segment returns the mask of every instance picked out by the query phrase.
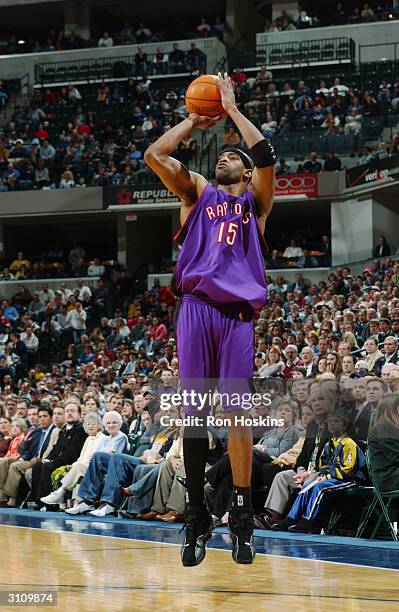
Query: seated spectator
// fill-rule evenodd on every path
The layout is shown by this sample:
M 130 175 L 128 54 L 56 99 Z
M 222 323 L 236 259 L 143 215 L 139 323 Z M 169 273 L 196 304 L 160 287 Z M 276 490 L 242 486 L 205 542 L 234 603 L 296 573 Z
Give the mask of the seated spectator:
M 104 33 L 100 39 L 98 41 L 98 47 L 101 47 L 108 48 L 113 46 L 113 38 L 109 36 L 108 32 L 104 32 Z
M 279 158 L 279 160 L 276 167 L 276 175 L 278 176 L 285 175 L 289 175 L 293 173 L 293 171 L 291 167 L 286 161 L 284 158 Z
M 340 159 L 336 157 L 335 152 L 331 150 L 326 152 L 325 157 L 324 167 L 323 170 L 329 172 L 340 171 L 342 168 L 342 164 Z
M 364 100 L 363 109 L 363 114 L 365 117 L 379 115 L 380 113 L 380 106 L 373 96 L 368 93 L 365 96 Z
M 201 35 L 205 37 L 208 36 L 211 32 L 212 28 L 211 27 L 207 22 L 206 18 L 202 17 L 199 25 L 196 27 L 196 31 Z
M 317 161 L 317 153 L 315 152 L 311 152 L 310 154 L 309 152 L 308 160 L 304 163 L 303 168 L 304 173 L 305 172 L 316 173 L 321 172 L 322 168 L 321 162 Z
M 370 458 L 377 483 L 382 492 L 399 489 L 399 471 L 398 464 L 399 450 L 398 446 L 399 442 L 399 396 L 396 392 L 379 399 L 375 415 L 368 442 L 369 446 Z
M 273 79 L 273 75 L 271 71 L 269 70 L 265 64 L 262 64 L 259 71 L 257 74 L 256 79 L 256 85 L 264 86 L 268 84 Z
M 88 469 L 79 487 L 79 504 L 66 512 L 73 515 L 88 512 L 94 516 L 104 516 L 114 513 L 122 498 L 121 486 L 128 486 L 132 481 L 135 469 L 139 465 L 154 463 L 159 463 L 170 448 L 177 430 L 173 424 L 162 428 L 153 440 L 151 448 L 145 451 L 141 458 L 121 453 L 112 454 L 103 452 L 96 452 L 93 456 Z M 174 406 L 167 411 L 171 424 L 180 412 Z M 94 504 L 101 492 L 100 508 L 94 510 Z
M 323 388 L 319 384 L 312 387 L 308 402 L 314 414 L 314 419 L 309 422 L 301 451 L 296 460 L 294 468 L 277 473 L 274 478 L 264 506 L 270 518 L 270 524 L 274 524 L 282 519 L 287 510 L 291 490 L 300 490 L 303 484 L 308 484 L 317 478 L 321 454 L 330 437 L 327 424 L 328 416 L 334 409 L 335 397 L 332 391 Z
M 303 532 L 307 533 L 311 531 L 320 510 L 321 504 L 325 495 L 329 491 L 341 491 L 354 487 L 359 482 L 363 482 L 365 478 L 362 469 L 366 463 L 363 452 L 349 434 L 350 418 L 345 412 L 335 412 L 328 416 L 328 429 L 332 436 L 323 449 L 320 459 L 320 466 L 317 478 L 301 489 L 291 509 L 286 518 L 271 529 L 286 530 L 293 532 Z
M 26 269 L 26 270 L 30 270 L 31 266 L 30 260 L 26 259 L 26 258 L 23 252 L 19 252 L 16 259 L 11 263 L 10 268 L 11 271 L 15 272 L 19 271 L 22 267 Z
M 383 80 L 383 81 L 379 86 L 379 92 L 377 95 L 377 100 L 382 103 L 387 103 L 391 102 L 392 97 L 392 93 L 391 91 L 392 87 L 391 84 L 389 84 L 387 80 Z
M 70 170 L 66 170 L 63 174 L 60 183 L 59 188 L 62 189 L 68 189 L 73 188 L 76 186 L 73 174 Z
M 69 84 L 67 90 L 68 88 L 68 96 L 69 100 L 73 101 L 77 101 L 82 99 L 82 96 L 80 92 L 75 85 Z
M 374 16 L 375 16 L 374 12 L 370 6 L 366 3 L 363 8 L 361 12 L 361 16 L 363 21 L 373 21 Z
M 18 459 L 20 455 L 19 448 L 24 439 L 25 434 L 27 430 L 27 424 L 24 418 L 16 418 L 11 421 L 10 433 L 11 439 L 7 451 L 4 456 L 0 461 L 1 462 L 5 461 L 9 459 Z
M 11 428 L 12 420 L 11 422 L 11 417 L 8 417 L 3 414 L 0 418 L 0 459 L 4 457 L 6 454 L 10 445 L 12 439 Z M 0 496 L 0 501 L 6 501 L 5 497 Z
M 50 186 L 50 177 L 48 168 L 46 167 L 46 163 L 44 159 L 39 159 L 36 165 L 34 178 L 35 186 L 39 189 Z
M 198 74 L 200 70 L 205 66 L 206 62 L 206 55 L 198 48 L 197 48 L 195 43 L 190 43 L 190 49 L 187 51 L 186 56 L 188 70 L 193 74 Z
M 376 246 L 374 252 L 374 256 L 377 257 L 385 257 L 391 255 L 391 250 L 385 236 L 379 236 L 377 245 Z
M 316 257 L 312 256 L 309 255 L 309 250 L 305 248 L 303 250 L 303 255 L 299 257 L 297 263 L 298 267 L 303 268 L 317 267 L 318 265 L 318 261 Z
M 321 127 L 325 128 L 325 132 L 326 136 L 339 133 L 341 130 L 341 125 L 338 114 L 334 116 L 333 112 L 328 112 L 326 117 Z
M 296 242 L 293 238 L 290 242 L 290 246 L 287 246 L 284 251 L 283 256 L 284 257 L 289 259 L 293 258 L 297 258 L 301 256 L 303 256 L 303 249 L 300 247 L 296 245 Z
M 43 142 L 42 146 L 40 147 L 39 156 L 40 154 L 40 159 L 47 163 L 52 163 L 54 160 L 56 152 L 55 153 L 55 148 L 49 143 L 48 139 L 44 139 Z
M 283 453 L 288 451 L 298 440 L 300 436 L 300 431 L 295 425 L 297 417 L 298 407 L 296 402 L 287 397 L 278 400 L 273 409 L 272 418 L 280 421 L 280 425 L 264 433 L 258 443 L 253 446 L 253 467 L 251 487 L 256 489 L 260 477 L 261 465 L 269 464 Z M 223 516 L 223 522 L 225 522 L 232 490 L 232 482 L 230 462 L 228 454 L 226 454 L 206 472 L 206 479 L 212 489 L 207 485 L 206 490 L 207 499 L 211 500 L 212 515 L 219 521 Z
M 261 130 L 264 137 L 269 139 L 273 137 L 276 132 L 277 128 L 277 124 L 275 120 L 273 118 L 272 114 L 268 112 L 267 114 L 266 112 L 266 118 L 265 122 L 261 125 Z
M 88 266 L 87 271 L 87 275 L 90 276 L 100 276 L 104 275 L 105 271 L 105 266 L 101 264 L 99 258 L 94 258 L 93 262 Z
M 138 29 L 136 31 L 136 38 L 139 43 L 147 42 L 151 39 L 152 33 L 150 29 L 146 26 L 145 26 L 144 22 L 140 21 Z
M 48 495 L 41 498 L 41 502 L 47 505 L 54 505 L 63 504 L 67 491 L 73 492 L 73 499 L 75 499 L 78 492 L 78 488 L 79 482 L 85 474 L 92 457 L 104 444 L 115 440 L 108 429 L 112 430 L 110 413 L 106 413 L 103 420 L 108 437 L 102 432 L 102 421 L 100 416 L 96 413 L 87 413 L 83 420 L 83 427 L 88 436 L 85 441 L 78 459 L 73 463 L 71 467 L 61 480 L 61 486 Z M 53 480 L 59 481 L 61 474 L 55 479 L 53 475 Z
M 183 457 L 182 431 L 179 431 L 173 443 L 164 460 L 158 464 L 138 466 L 134 472 L 133 483 L 129 488 L 122 489 L 127 496 L 135 495 L 129 502 L 128 508 L 130 513 L 137 514 L 137 518 L 144 520 L 159 520 L 172 523 L 183 522 L 183 513 L 185 505 L 185 488 L 181 481 L 185 476 Z
M 344 130 L 345 135 L 358 135 L 362 128 L 362 116 L 355 107 L 352 107 L 350 114 L 346 116 Z
M 304 10 L 300 4 L 298 4 L 297 9 L 294 13 L 293 16 L 293 20 L 298 29 L 299 28 L 306 26 L 310 21 L 310 20 L 306 12 L 306 10 Z
M 239 147 L 241 143 L 241 139 L 238 133 L 235 128 L 231 126 L 226 134 L 224 138 L 223 145 L 227 147 Z
M 184 52 L 179 48 L 178 43 L 172 43 L 172 50 L 169 56 L 169 64 L 171 73 L 181 72 L 184 70 L 184 66 L 185 56 Z
M 263 365 L 258 369 L 257 376 L 261 378 L 267 378 L 283 374 L 285 364 L 282 351 L 276 346 L 271 346 L 267 353 L 267 357 Z M 256 354 L 259 355 L 260 353 Z

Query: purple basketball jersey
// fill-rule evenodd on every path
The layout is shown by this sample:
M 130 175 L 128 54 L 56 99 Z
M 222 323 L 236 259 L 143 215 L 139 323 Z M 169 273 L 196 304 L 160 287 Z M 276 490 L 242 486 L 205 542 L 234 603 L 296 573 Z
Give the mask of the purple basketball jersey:
M 249 303 L 254 310 L 263 306 L 266 300 L 267 292 L 262 246 L 263 240 L 257 221 L 253 193 L 248 190 L 238 197 L 214 187 L 209 182 L 175 239 L 183 243 L 176 266 L 175 281 L 177 290 L 184 294 L 190 294 L 210 302 L 219 304 L 244 301 Z

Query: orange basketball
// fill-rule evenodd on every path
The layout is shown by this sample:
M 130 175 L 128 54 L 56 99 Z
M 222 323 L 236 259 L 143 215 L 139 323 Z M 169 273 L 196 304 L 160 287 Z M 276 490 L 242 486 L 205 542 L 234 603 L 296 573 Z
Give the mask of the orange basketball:
M 202 116 L 214 117 L 223 114 L 224 110 L 221 101 L 221 96 L 220 91 L 217 85 L 218 79 L 215 75 L 202 75 L 191 82 L 186 92 L 186 105 L 189 113 L 195 113 Z

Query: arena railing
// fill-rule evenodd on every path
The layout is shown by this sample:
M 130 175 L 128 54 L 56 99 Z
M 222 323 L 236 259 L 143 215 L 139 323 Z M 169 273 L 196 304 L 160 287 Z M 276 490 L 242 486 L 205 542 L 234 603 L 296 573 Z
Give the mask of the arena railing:
M 316 40 L 309 40 L 295 41 L 284 43 L 270 43 L 257 46 L 257 65 L 266 64 L 274 69 L 291 67 L 316 66 L 322 66 L 334 64 L 353 64 L 355 61 L 355 43 L 350 37 L 338 37 L 336 38 L 328 38 Z
M 58 85 L 73 83 L 99 83 L 112 80 L 123 80 L 142 76 L 146 74 L 154 78 L 161 78 L 167 75 L 183 76 L 206 71 L 207 59 L 206 54 L 199 51 L 197 59 L 191 63 L 185 52 L 184 57 L 181 62 L 164 61 L 157 63 L 155 53 L 147 53 L 147 61 L 142 63 L 136 62 L 135 55 L 127 55 L 104 58 L 98 58 L 44 63 L 35 65 L 35 83 L 41 86 Z

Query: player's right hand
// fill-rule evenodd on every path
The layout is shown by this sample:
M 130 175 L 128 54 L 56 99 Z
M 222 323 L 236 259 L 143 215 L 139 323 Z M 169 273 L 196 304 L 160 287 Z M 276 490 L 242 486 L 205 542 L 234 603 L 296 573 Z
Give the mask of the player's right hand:
M 221 115 L 215 117 L 201 116 L 194 113 L 190 113 L 188 119 L 192 121 L 194 128 L 205 130 L 213 126 L 225 116 Z

